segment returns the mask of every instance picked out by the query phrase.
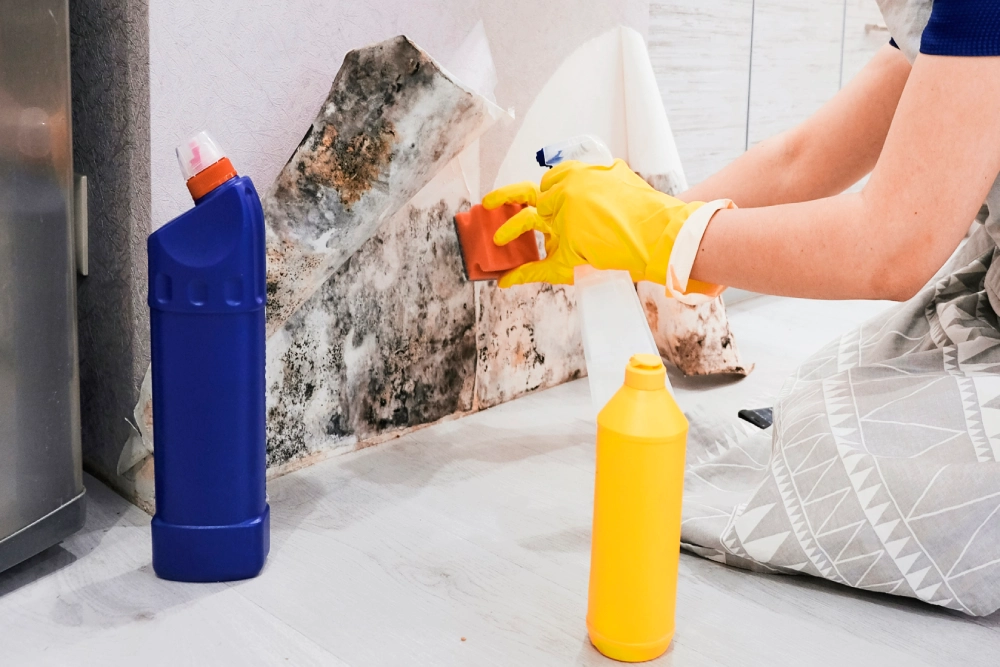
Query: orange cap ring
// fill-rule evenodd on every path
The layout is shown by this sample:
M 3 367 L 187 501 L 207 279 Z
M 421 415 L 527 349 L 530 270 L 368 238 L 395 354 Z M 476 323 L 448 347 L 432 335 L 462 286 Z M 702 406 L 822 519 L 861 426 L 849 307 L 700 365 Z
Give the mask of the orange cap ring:
M 187 186 L 192 197 L 196 201 L 230 179 L 238 175 L 228 157 L 224 157 L 188 179 Z

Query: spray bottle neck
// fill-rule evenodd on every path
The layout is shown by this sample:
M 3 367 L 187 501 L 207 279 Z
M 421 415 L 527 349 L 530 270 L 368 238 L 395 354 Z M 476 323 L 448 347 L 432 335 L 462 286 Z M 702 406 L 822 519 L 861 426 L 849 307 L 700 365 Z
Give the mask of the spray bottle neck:
M 567 160 L 575 160 L 594 165 L 610 166 L 615 161 L 609 149 L 600 139 L 591 135 L 581 135 L 544 147 L 536 152 L 536 160 L 540 166 L 551 168 Z

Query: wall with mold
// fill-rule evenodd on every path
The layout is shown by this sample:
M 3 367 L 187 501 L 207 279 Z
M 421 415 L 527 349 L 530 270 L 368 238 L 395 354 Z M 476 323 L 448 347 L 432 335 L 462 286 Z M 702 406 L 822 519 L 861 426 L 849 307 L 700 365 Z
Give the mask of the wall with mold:
M 582 43 L 622 23 L 646 34 L 648 0 L 459 1 L 455 0 L 352 2 L 263 0 L 252 5 L 231 0 L 203 3 L 186 0 L 130 4 L 77 2 L 74 61 L 87 62 L 87 70 L 75 85 L 74 114 L 77 118 L 77 171 L 99 176 L 90 217 L 104 236 L 91 251 L 109 255 L 82 287 L 81 318 L 85 367 L 93 369 L 84 405 L 86 465 L 147 509 L 152 505 L 152 463 L 147 458 L 120 474 L 122 448 L 143 410 L 132 411 L 148 360 L 144 236 L 191 205 L 174 158 L 174 146 L 194 129 L 210 129 L 242 171 L 267 190 L 324 101 L 347 50 L 404 33 L 444 64 L 481 20 L 490 43 L 497 72 L 495 94 L 499 105 L 523 113 L 561 62 Z M 502 295 L 493 287 L 460 282 L 448 267 L 459 260 L 449 218 L 458 207 L 491 186 L 521 122 L 520 117 L 487 133 L 461 179 L 470 188 L 400 212 L 292 319 L 269 347 L 269 462 L 273 469 L 289 469 L 318 455 L 374 442 L 407 428 L 509 399 L 524 392 L 579 376 L 583 370 L 571 294 L 561 288 L 525 288 Z M 108 102 L 128 110 L 100 124 L 94 111 Z M 396 283 L 390 283 L 375 267 L 389 261 L 400 262 Z M 425 252 L 440 252 L 440 265 L 427 266 Z M 420 284 L 434 284 L 437 297 L 429 300 Z M 108 53 L 102 64 L 89 54 Z M 115 371 L 102 381 L 101 368 Z

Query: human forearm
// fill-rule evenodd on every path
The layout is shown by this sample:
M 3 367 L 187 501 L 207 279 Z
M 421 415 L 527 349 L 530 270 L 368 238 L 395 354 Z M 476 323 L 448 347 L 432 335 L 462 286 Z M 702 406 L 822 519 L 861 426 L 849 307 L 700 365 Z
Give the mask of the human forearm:
M 767 293 L 816 298 L 880 298 L 903 299 L 913 294 L 941 267 L 963 237 L 1000 170 L 1000 155 L 984 147 L 1000 145 L 1000 122 L 994 116 L 980 113 L 1000 101 L 1000 58 L 959 58 L 921 55 L 915 63 L 877 165 L 864 191 L 807 202 L 754 209 L 718 211 L 708 226 L 691 273 L 693 278 Z
M 795 157 L 789 134 L 785 133 L 760 142 L 722 169 L 678 196 L 683 201 L 709 201 L 721 198 L 732 199 L 739 207 L 761 207 L 798 200 L 791 198 L 798 184 L 810 178 L 794 166 Z
M 910 69 L 909 65 L 897 49 L 887 47 L 878 53 L 871 63 L 815 114 L 793 129 L 757 144 L 728 166 L 679 196 L 683 201 L 708 201 L 720 198 L 731 198 L 739 207 L 758 207 L 810 200 L 835 195 L 849 187 L 872 169 L 881 150 Z
M 907 267 L 893 267 L 890 260 L 895 250 L 864 233 L 869 216 L 862 193 L 849 193 L 821 200 L 768 207 L 722 210 L 715 214 L 703 238 L 690 276 L 695 279 L 769 294 L 822 299 L 906 299 L 899 271 Z
M 767 293 L 816 298 L 906 298 L 918 291 L 956 248 L 1000 171 L 1000 153 L 989 148 L 1000 145 L 1000 116 L 981 112 L 1000 105 L 1000 58 L 918 56 L 885 138 L 871 135 L 868 147 L 885 145 L 864 191 L 769 207 L 718 210 L 726 201 L 687 204 L 652 189 L 620 160 L 609 166 L 567 162 L 546 173 L 540 189 L 528 182 L 502 188 L 483 199 L 486 206 L 496 206 L 508 201 L 529 204 L 493 236 L 500 245 L 531 229 L 546 234 L 548 256 L 504 275 L 502 287 L 525 282 L 572 282 L 574 267 L 585 263 L 600 269 L 627 269 L 635 279 L 662 283 L 675 295 L 691 288 L 690 277 L 704 284 L 739 287 Z M 829 146 L 831 165 L 836 165 L 841 148 Z

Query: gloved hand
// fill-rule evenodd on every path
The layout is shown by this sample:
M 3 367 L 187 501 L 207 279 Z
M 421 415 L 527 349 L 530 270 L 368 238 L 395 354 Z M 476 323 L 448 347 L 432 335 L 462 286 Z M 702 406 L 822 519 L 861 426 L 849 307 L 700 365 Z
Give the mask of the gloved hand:
M 529 205 L 504 224 L 494 235 L 496 245 L 504 245 L 529 230 L 538 230 L 545 236 L 547 256 L 541 261 L 527 263 L 504 274 L 499 281 L 500 288 L 531 282 L 573 284 L 574 266 L 588 264 L 598 269 L 628 270 L 634 281 L 646 280 L 666 285 L 668 265 L 675 240 L 688 217 L 705 204 L 701 202 L 686 203 L 655 190 L 619 159 L 610 166 L 590 165 L 575 161 L 564 162 L 546 173 L 539 188 L 527 181 L 502 187 L 488 194 L 483 200 L 484 207 L 491 210 L 509 202 Z M 690 280 L 686 289 L 715 296 L 724 288 Z

